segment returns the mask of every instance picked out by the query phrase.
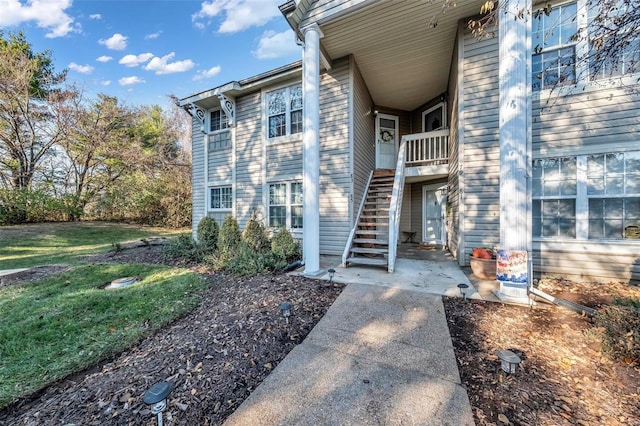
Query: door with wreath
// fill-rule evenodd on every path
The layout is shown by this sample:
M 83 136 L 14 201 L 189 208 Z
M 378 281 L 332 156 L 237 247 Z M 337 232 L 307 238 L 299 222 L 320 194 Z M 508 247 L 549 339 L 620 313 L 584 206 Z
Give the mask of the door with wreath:
M 378 113 L 376 117 L 376 169 L 396 169 L 398 145 L 398 126 L 399 118 L 396 116 Z

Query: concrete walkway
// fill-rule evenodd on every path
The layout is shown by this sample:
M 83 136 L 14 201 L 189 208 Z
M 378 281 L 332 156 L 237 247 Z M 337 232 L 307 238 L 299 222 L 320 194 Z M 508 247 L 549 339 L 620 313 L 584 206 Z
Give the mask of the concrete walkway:
M 303 343 L 292 350 L 278 366 L 225 423 L 231 425 L 474 425 L 468 396 L 462 387 L 441 298 L 426 291 L 376 285 L 353 283 L 348 285 Z

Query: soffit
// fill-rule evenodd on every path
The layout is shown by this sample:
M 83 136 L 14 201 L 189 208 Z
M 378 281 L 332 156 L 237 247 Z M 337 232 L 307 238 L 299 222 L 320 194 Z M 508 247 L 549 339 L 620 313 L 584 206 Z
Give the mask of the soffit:
M 354 56 L 376 105 L 405 110 L 412 110 L 446 91 L 459 21 L 463 18 L 478 15 L 483 0 L 458 1 L 456 6 L 443 10 L 441 1 L 430 4 L 425 0 L 405 0 L 401 1 L 382 1 L 322 25 L 323 36 L 321 43 L 332 60 L 351 54 Z M 430 25 L 435 16 L 437 20 L 435 27 Z

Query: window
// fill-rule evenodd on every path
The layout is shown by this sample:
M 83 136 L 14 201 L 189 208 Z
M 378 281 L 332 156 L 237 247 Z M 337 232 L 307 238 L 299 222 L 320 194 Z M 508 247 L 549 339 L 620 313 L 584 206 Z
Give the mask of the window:
M 296 85 L 269 92 L 266 96 L 267 122 L 267 129 L 269 139 L 290 135 L 297 134 L 302 132 L 302 89 L 301 85 Z
M 587 188 L 589 216 L 589 239 L 617 239 L 624 238 L 626 227 L 633 225 L 640 225 L 640 152 L 618 153 L 587 156 Z
M 226 115 L 219 109 L 210 111 L 210 132 L 214 132 L 222 130 L 228 128 L 228 123 Z
M 303 195 L 301 182 L 284 182 L 282 183 L 274 183 L 269 185 L 269 226 L 278 228 L 283 227 L 290 229 L 302 229 L 303 223 Z
M 439 104 L 423 112 L 422 116 L 423 118 L 423 132 L 428 132 L 438 130 L 445 129 L 447 125 L 446 122 L 445 107 L 445 103 L 439 103 Z
M 214 187 L 210 188 L 210 210 L 221 210 L 223 209 L 228 210 L 232 209 L 233 198 L 231 186 L 224 186 L 220 187 Z
M 576 157 L 571 158 L 543 159 L 534 161 L 532 186 L 533 190 L 533 235 L 539 237 L 564 237 L 575 238 L 576 222 L 576 208 L 577 178 Z
M 575 58 L 575 36 L 577 32 L 577 6 L 575 2 L 552 7 L 549 11 L 549 9 L 539 10 L 534 14 L 532 43 L 534 47 L 534 54 L 532 58 L 532 86 L 533 91 L 554 87 L 556 85 L 564 85 L 576 83 Z
M 634 14 L 634 10 L 628 10 L 634 7 L 631 3 L 618 1 L 615 7 L 607 7 L 607 16 L 601 15 L 601 9 L 602 3 L 609 3 L 616 0 L 606 0 L 602 2 L 593 2 L 589 4 L 588 14 L 589 56 L 589 70 L 591 79 L 600 79 L 620 76 L 640 71 L 639 57 L 640 47 L 640 38 L 629 37 L 628 33 L 637 30 L 628 26 L 621 28 L 614 33 L 611 29 L 619 26 L 625 15 Z M 609 37 L 616 37 L 616 51 L 607 50 L 598 55 L 596 46 L 601 46 L 604 36 Z
M 538 159 L 533 162 L 532 190 L 533 194 L 533 236 L 547 238 L 610 239 L 622 239 L 627 237 L 629 227 L 640 226 L 640 151 L 633 151 L 560 158 Z

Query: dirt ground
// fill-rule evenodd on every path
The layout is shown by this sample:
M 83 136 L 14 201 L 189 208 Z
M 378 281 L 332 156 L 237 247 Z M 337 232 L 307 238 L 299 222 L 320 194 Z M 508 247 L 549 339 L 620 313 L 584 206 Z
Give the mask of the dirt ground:
M 563 308 L 539 303 L 532 308 L 488 302 L 467 301 L 457 298 L 444 298 L 445 308 L 463 384 L 467 389 L 477 425 L 504 424 L 527 425 L 640 425 L 640 369 L 638 365 L 611 361 L 602 354 L 599 342 L 594 335 L 594 328 L 589 319 Z M 590 307 L 598 308 L 620 297 L 630 297 L 640 300 L 640 288 L 618 284 L 575 283 L 563 280 L 542 280 L 538 287 L 544 291 Z M 496 352 L 508 348 L 521 357 L 522 361 L 516 374 L 509 375 L 502 372 Z
M 53 385 L 26 399 L 20 401 L 0 412 L 0 426 L 65 424 L 90 425 L 154 425 L 155 419 L 141 399 L 146 389 L 159 380 L 168 380 L 175 384 L 165 416 L 166 425 L 214 425 L 222 423 L 295 345 L 301 342 L 340 293 L 342 286 L 323 286 L 318 281 L 284 275 L 264 275 L 245 280 L 219 275 L 212 275 L 201 269 L 211 284 L 202 303 L 196 310 L 111 360 Z M 459 298 L 443 298 L 463 384 L 469 395 L 476 423 L 480 425 L 640 425 L 640 365 L 609 361 L 602 353 L 589 320 L 563 308 L 539 303 L 532 308 L 488 302 L 464 301 Z M 543 281 L 538 285 L 543 291 L 595 308 L 608 304 L 618 297 L 640 298 L 640 288 L 616 284 L 582 284 L 557 279 Z M 129 248 L 119 253 L 106 253 L 86 260 L 97 261 L 166 263 L 159 246 Z M 517 374 L 508 375 L 501 371 L 496 351 L 509 348 L 523 359 Z M 283 300 L 294 304 L 294 313 L 288 325 L 280 315 L 278 307 Z

